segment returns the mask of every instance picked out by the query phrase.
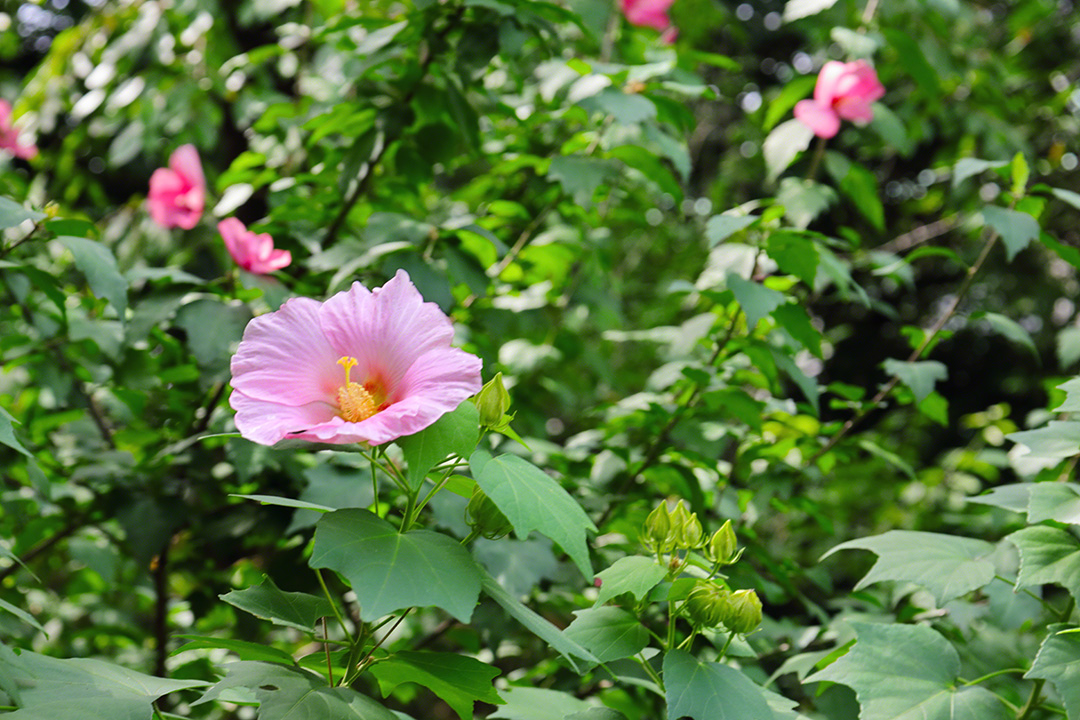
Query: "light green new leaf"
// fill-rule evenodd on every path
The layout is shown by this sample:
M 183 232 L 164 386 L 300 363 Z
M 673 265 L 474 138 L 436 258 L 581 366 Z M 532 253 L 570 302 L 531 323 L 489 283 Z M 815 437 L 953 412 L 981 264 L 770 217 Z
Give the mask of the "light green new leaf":
M 56 239 L 71 251 L 76 265 L 84 274 L 91 289 L 97 297 L 106 298 L 116 311 L 121 322 L 124 322 L 126 313 L 128 284 L 119 271 L 116 259 L 107 246 L 93 240 L 71 236 L 63 236 Z
M 473 709 L 476 699 L 491 704 L 502 704 L 503 700 L 492 685 L 492 681 L 501 672 L 496 668 L 467 656 L 449 653 L 401 651 L 375 664 L 369 669 L 378 681 L 384 697 L 402 683 L 415 683 L 427 688 L 444 700 L 458 715 L 462 720 L 471 720 L 474 716 Z
M 763 153 L 768 173 L 767 179 L 771 184 L 795 159 L 799 153 L 807 149 L 814 136 L 813 130 L 798 120 L 792 119 L 780 124 L 773 129 L 763 142 Z
M 1039 237 L 1040 229 L 1037 219 L 1026 213 L 995 206 L 988 206 L 982 210 L 984 221 L 999 233 L 1006 248 L 1007 260 L 1011 260 L 1033 240 Z
M 1055 409 L 1060 412 L 1080 412 L 1080 377 L 1069 380 L 1056 387 L 1066 392 L 1066 400 Z
M 408 607 L 433 605 L 442 608 L 462 622 L 469 622 L 480 591 L 480 570 L 467 551 L 449 536 L 426 530 L 416 530 L 401 534 L 393 525 L 365 510 L 343 509 L 325 515 L 317 522 L 310 567 L 333 569 L 349 581 L 361 606 L 361 618 L 368 623 L 385 615 Z
M 267 575 L 260 584 L 243 590 L 234 591 L 218 596 L 224 601 L 257 617 L 268 620 L 277 625 L 292 627 L 310 634 L 316 634 L 315 626 L 319 618 L 333 616 L 335 610 L 326 598 L 299 592 L 286 592 L 279 589 Z
M 926 626 L 852 623 L 857 635 L 857 641 L 850 651 L 831 665 L 807 678 L 805 682 L 831 681 L 852 687 L 861 705 L 860 720 L 1003 720 L 1012 717 L 995 695 L 978 686 L 956 688 L 960 665 L 958 653 L 939 633 Z
M 606 662 L 635 655 L 649 644 L 649 633 L 637 618 L 624 610 L 613 606 L 604 606 L 575 611 L 575 620 L 564 630 L 567 636 L 589 650 L 602 662 Z
M 783 20 L 785 23 L 789 22 L 819 13 L 833 6 L 837 0 L 788 0 L 784 8 L 783 15 Z
M 20 204 L 6 197 L 0 197 L 0 230 L 14 227 L 27 220 L 31 220 L 35 222 L 42 220 L 46 217 L 43 213 L 25 208 Z
M 1075 627 L 1064 625 L 1051 625 L 1049 635 L 1043 642 L 1030 669 L 1023 677 L 1028 678 L 1040 678 L 1050 681 L 1061 696 L 1069 718 L 1080 718 L 1080 635 Z
M 325 679 L 299 668 L 270 663 L 244 661 L 225 665 L 226 677 L 210 688 L 194 705 L 216 700 L 224 694 L 224 699 L 236 696 L 228 691 L 242 690 L 249 698 L 253 695 L 259 704 L 259 720 L 398 720 L 396 715 L 375 701 L 348 688 L 327 686 Z
M 598 573 L 597 577 L 602 580 L 596 603 L 600 605 L 623 593 L 631 593 L 636 600 L 640 600 L 666 577 L 666 569 L 657 564 L 655 558 L 642 556 L 627 556 L 619 559 L 608 568 Z
M 550 476 L 521 457 L 505 454 L 492 458 L 485 451 L 478 451 L 469 459 L 473 475 L 480 487 L 510 522 L 519 538 L 524 539 L 535 529 L 557 543 L 571 558 L 587 579 L 591 580 L 593 576 L 586 543 L 586 530 L 597 530 L 582 508 L 564 488 Z
M 1063 530 L 1047 526 L 1038 525 L 1025 528 L 1005 537 L 1019 549 L 1021 561 L 1017 587 L 1024 587 L 1055 584 L 1068 590 L 1076 599 L 1080 599 L 1080 544 L 1073 535 Z
M 1007 434 L 1006 438 L 1026 447 L 1031 457 L 1052 458 L 1067 458 L 1077 454 L 1080 450 L 1080 421 L 1060 421 L 1052 420 L 1044 427 L 1033 430 L 1016 432 Z
M 15 699 L 20 709 L 3 716 L 12 720 L 56 720 L 60 718 L 78 718 L 82 720 L 148 720 L 152 712 L 152 702 L 163 695 L 183 689 L 206 686 L 206 682 L 199 680 L 170 680 L 147 675 L 101 660 L 80 658 L 68 659 L 51 658 L 27 651 L 14 652 L 0 645 L 0 677 L 13 679 L 19 690 Z
M 877 582 L 888 580 L 915 583 L 925 588 L 934 595 L 939 607 L 949 600 L 962 596 L 991 582 L 995 574 L 995 565 L 989 558 L 995 547 L 987 542 L 966 537 L 924 532 L 893 530 L 877 536 L 852 540 L 836 546 L 826 553 L 822 559 L 844 549 L 866 549 L 878 555 L 878 560 L 867 574 L 856 586 L 856 590 Z
M 465 400 L 454 410 L 444 415 L 430 426 L 413 435 L 402 438 L 396 441 L 403 451 L 407 465 L 406 478 L 410 486 L 414 491 L 420 487 L 429 470 L 441 461 L 451 455 L 467 458 L 475 450 L 479 435 L 479 413 L 475 405 L 469 400 Z
M 936 382 L 947 378 L 947 369 L 945 365 L 937 361 L 923 361 L 909 362 L 892 359 L 886 359 L 883 364 L 885 371 L 892 376 L 898 377 L 912 392 L 915 398 L 916 402 L 920 402 L 933 392 Z
M 548 643 L 551 648 L 561 654 L 576 672 L 581 672 L 576 659 L 579 658 L 593 664 L 599 663 L 598 659 L 589 651 L 573 640 L 566 636 L 564 632 L 547 620 L 533 611 L 509 593 L 488 573 L 482 570 L 481 579 L 484 593 L 502 607 L 507 613 L 535 635 Z
M 712 216 L 706 223 L 705 234 L 711 248 L 715 247 L 733 234 L 742 230 L 759 220 L 759 216 L 749 215 L 730 215 L 726 213 Z
M 765 698 L 764 691 L 741 672 L 729 666 L 718 663 L 700 661 L 685 651 L 671 649 L 663 660 L 663 673 L 669 720 L 676 720 L 687 717 L 697 720 L 769 720 L 775 716 Z
M 989 312 L 978 312 L 971 316 L 971 320 L 985 320 L 994 331 L 1030 351 L 1035 358 L 1039 358 L 1038 351 L 1030 334 L 1020 325 L 1011 319 L 1001 314 Z
M 1028 509 L 1028 519 L 1030 523 L 1037 523 L 1050 520 L 1067 524 L 1080 525 L 1080 485 L 1073 483 L 1048 482 L 1032 484 L 1030 488 L 1030 499 Z
M 736 300 L 746 315 L 748 328 L 754 328 L 760 320 L 767 316 L 780 305 L 786 301 L 785 295 L 777 291 L 750 280 L 746 280 L 736 273 L 727 273 L 727 286 L 733 293 Z

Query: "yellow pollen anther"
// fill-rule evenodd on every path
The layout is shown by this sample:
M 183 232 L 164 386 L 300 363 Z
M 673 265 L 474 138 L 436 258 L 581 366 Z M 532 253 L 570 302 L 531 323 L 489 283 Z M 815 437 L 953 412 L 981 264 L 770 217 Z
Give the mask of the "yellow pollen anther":
M 338 399 L 341 417 L 350 422 L 359 422 L 371 417 L 378 412 L 378 407 L 372 394 L 361 385 L 350 380 L 350 369 L 359 364 L 357 360 L 350 356 L 344 356 L 337 361 L 345 370 L 345 384 L 338 389 Z

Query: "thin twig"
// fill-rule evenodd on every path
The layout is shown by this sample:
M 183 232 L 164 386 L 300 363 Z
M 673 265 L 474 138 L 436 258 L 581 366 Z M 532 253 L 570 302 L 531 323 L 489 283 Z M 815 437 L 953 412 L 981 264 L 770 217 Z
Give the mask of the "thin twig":
M 959 215 L 955 214 L 931 223 L 917 227 L 879 246 L 874 250 L 889 253 L 899 253 L 947 233 L 957 226 Z
M 166 660 L 168 656 L 168 629 L 167 622 L 168 600 L 168 562 L 171 539 L 166 541 L 160 552 L 153 562 L 152 569 L 153 582 L 155 590 L 155 605 L 154 624 L 155 646 L 155 667 L 154 674 L 159 677 L 167 677 L 166 666 Z

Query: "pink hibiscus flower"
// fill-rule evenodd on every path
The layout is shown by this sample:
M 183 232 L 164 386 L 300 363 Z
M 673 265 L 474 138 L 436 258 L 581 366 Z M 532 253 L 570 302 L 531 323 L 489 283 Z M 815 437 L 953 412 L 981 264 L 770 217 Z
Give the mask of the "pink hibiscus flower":
M 205 204 L 206 183 L 197 150 L 192 144 L 186 144 L 176 149 L 170 157 L 169 167 L 156 169 L 151 177 L 147 201 L 150 213 L 154 221 L 166 228 L 177 227 L 192 229 L 201 217 Z
M 267 233 L 257 234 L 248 230 L 241 221 L 234 217 L 230 217 L 219 222 L 218 228 L 231 255 L 240 267 L 252 273 L 265 274 L 281 269 L 289 265 L 291 261 L 291 254 L 288 250 L 275 249 L 272 237 Z
M 621 0 L 622 11 L 630 23 L 637 26 L 651 27 L 660 31 L 668 30 L 673 25 L 667 11 L 675 0 Z
M 21 142 L 19 138 L 19 130 L 12 125 L 12 107 L 8 101 L 0 99 L 0 148 L 8 150 L 16 157 L 27 159 L 35 157 L 39 151 L 35 145 Z
M 863 124 L 873 119 L 872 103 L 885 95 L 885 90 L 872 67 L 862 59 L 848 63 L 833 61 L 827 62 L 819 74 L 812 99 L 802 100 L 794 108 L 794 116 L 821 138 L 832 138 L 840 130 L 841 118 Z
M 401 270 L 383 286 L 370 291 L 358 283 L 322 303 L 308 298 L 291 298 L 279 310 L 257 317 L 249 323 L 231 365 L 233 391 L 230 398 L 238 431 L 246 438 L 268 446 L 288 437 L 335 444 L 364 443 L 375 446 L 422 430 L 480 390 L 481 359 L 451 346 L 453 330 L 450 320 L 434 303 L 425 302 L 405 271 Z

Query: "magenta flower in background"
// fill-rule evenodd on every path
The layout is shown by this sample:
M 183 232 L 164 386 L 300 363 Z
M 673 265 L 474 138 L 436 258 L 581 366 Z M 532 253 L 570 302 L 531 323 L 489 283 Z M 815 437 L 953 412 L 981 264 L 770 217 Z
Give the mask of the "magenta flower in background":
M 257 317 L 248 324 L 231 365 L 233 391 L 230 398 L 238 431 L 246 438 L 268 446 L 288 437 L 335 444 L 358 443 L 377 445 L 421 431 L 481 389 L 481 359 L 451 346 L 453 327 L 448 317 L 433 303 L 425 302 L 405 271 L 401 270 L 383 286 L 370 291 L 358 283 L 322 303 L 308 298 L 291 298 L 279 310 Z
M 873 68 L 862 59 L 848 63 L 833 61 L 827 62 L 819 74 L 812 99 L 802 100 L 794 108 L 794 116 L 821 138 L 832 138 L 839 131 L 841 119 L 862 123 L 870 122 L 873 117 L 871 103 L 881 98 L 886 93 Z
M 227 248 L 233 258 L 240 267 L 252 273 L 265 274 L 281 269 L 289 265 L 291 261 L 291 254 L 288 250 L 275 249 L 272 237 L 267 233 L 255 233 L 248 230 L 241 221 L 234 217 L 230 217 L 219 222 L 218 227 Z
M 651 27 L 660 31 L 668 30 L 673 25 L 667 11 L 675 0 L 621 0 L 622 11 L 630 23 L 638 26 Z
M 39 151 L 35 145 L 21 142 L 19 138 L 19 130 L 12 125 L 12 107 L 8 101 L 0 99 L 0 149 L 8 150 L 16 157 L 27 159 L 35 157 Z
M 170 157 L 169 167 L 156 169 L 151 177 L 147 201 L 150 213 L 154 221 L 166 228 L 177 227 L 191 230 L 200 219 L 204 208 L 206 188 L 205 179 L 197 150 L 192 144 L 186 144 L 176 149 Z

